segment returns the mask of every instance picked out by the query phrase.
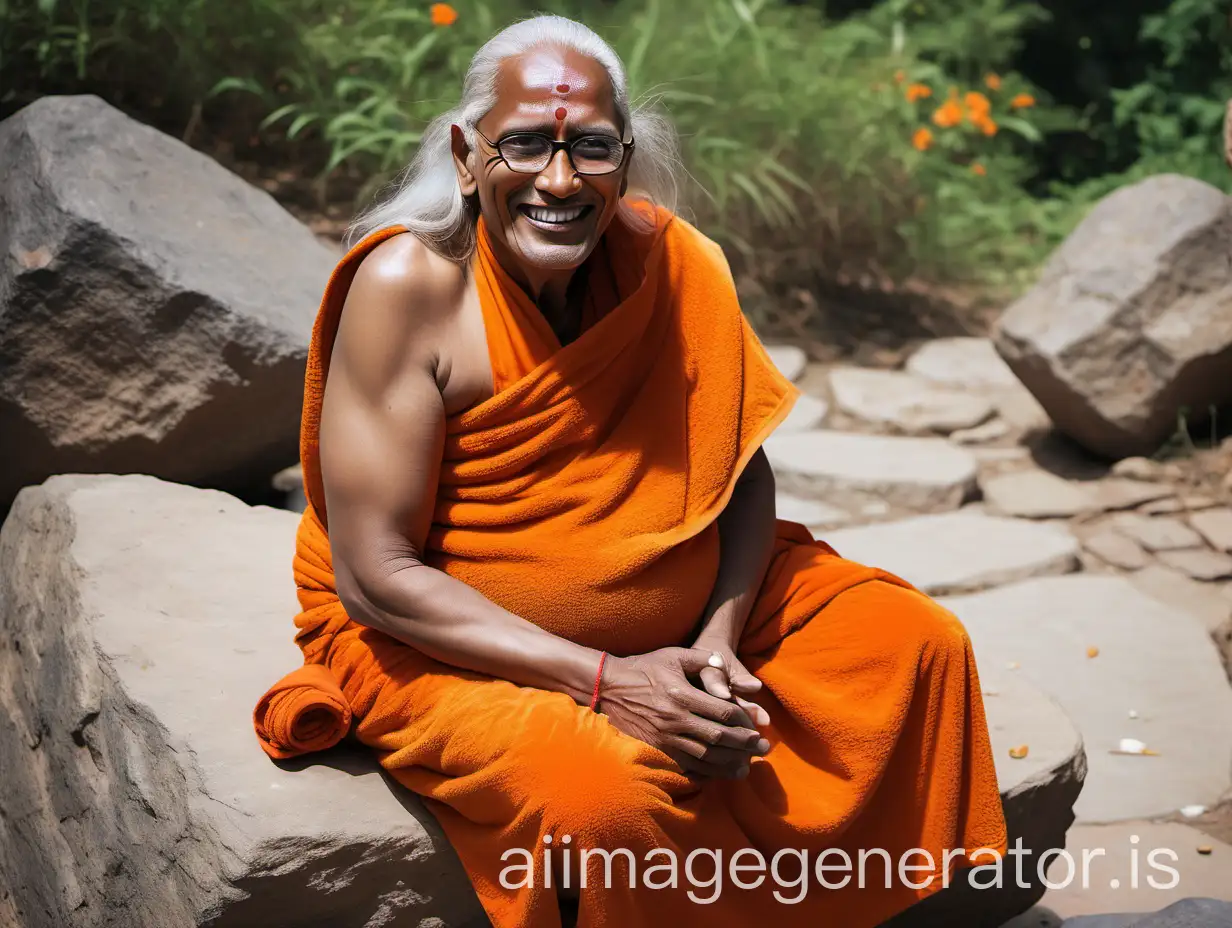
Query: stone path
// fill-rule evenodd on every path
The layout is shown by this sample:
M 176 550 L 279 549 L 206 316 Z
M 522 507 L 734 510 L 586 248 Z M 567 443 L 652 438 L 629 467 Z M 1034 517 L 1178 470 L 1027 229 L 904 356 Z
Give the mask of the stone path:
M 799 381 L 830 412 L 822 427 L 778 431 L 765 446 L 781 486 L 780 517 L 802 522 L 846 556 L 887 568 L 937 596 L 963 620 L 976 648 L 1000 778 L 1041 759 L 1047 765 L 1072 724 L 1082 735 L 1088 768 L 1068 846 L 1080 866 L 1082 849 L 1104 848 L 1087 884 L 1049 890 L 1040 907 L 1012 923 L 1012 928 L 1057 926 L 1064 917 L 1105 912 L 1153 912 L 1188 895 L 1232 899 L 1232 848 L 1181 815 L 1232 803 L 1232 685 L 1217 640 L 1232 662 L 1232 477 L 1198 492 L 1183 483 L 1180 466 L 1130 458 L 1109 469 L 1063 453 L 1041 458 L 1025 443 L 1047 426 L 1040 409 L 984 339 L 944 339 L 922 347 L 900 372 L 805 367 Z M 1158 848 L 1175 850 L 1179 885 L 1166 890 L 1146 886 L 1147 855 Z M 1131 852 L 1139 848 L 1140 887 L 1131 887 Z M 1045 693 L 1055 704 L 1025 700 L 1023 690 Z M 1065 881 L 1063 863 L 1047 870 L 1054 884 Z M 991 403 L 995 414 L 976 416 L 980 403 Z M 1014 760 L 1008 751 L 1026 745 L 1027 757 Z M 925 432 L 949 433 L 948 438 L 920 436 Z

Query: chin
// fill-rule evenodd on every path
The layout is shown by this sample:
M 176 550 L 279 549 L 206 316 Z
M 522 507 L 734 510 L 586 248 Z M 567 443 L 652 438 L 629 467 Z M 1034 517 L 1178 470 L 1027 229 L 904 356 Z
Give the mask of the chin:
M 579 267 L 594 250 L 595 243 L 587 241 L 579 244 L 561 244 L 541 242 L 518 242 L 519 256 L 527 265 L 545 270 L 570 270 Z

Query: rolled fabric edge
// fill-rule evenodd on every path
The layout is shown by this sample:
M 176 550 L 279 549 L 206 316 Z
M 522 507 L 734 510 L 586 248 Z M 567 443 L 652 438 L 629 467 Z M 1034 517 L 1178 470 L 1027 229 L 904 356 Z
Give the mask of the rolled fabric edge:
M 326 750 L 338 744 L 349 732 L 352 720 L 351 708 L 339 685 L 328 668 L 320 664 L 307 664 L 280 679 L 258 702 L 253 712 L 253 724 L 259 744 L 266 754 L 276 760 L 290 759 L 314 752 Z

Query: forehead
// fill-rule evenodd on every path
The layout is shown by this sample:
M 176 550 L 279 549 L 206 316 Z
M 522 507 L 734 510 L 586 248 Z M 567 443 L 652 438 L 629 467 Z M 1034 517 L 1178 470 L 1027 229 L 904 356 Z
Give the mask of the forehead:
M 598 62 L 573 50 L 552 46 L 541 46 L 501 62 L 496 83 L 496 103 L 485 121 L 494 123 L 542 121 L 563 104 L 569 112 L 571 121 L 582 118 L 592 121 L 604 121 L 616 128 L 618 119 L 610 80 L 606 71 Z

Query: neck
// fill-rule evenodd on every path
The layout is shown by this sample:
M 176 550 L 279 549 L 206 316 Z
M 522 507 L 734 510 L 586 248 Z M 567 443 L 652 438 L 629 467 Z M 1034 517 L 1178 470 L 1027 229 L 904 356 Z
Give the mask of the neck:
M 523 266 L 504 245 L 494 238 L 489 238 L 492 249 L 497 260 L 514 281 L 529 295 L 544 314 L 558 328 L 556 321 L 564 318 L 569 308 L 568 303 L 569 287 L 577 272 L 578 268 L 548 269 Z

